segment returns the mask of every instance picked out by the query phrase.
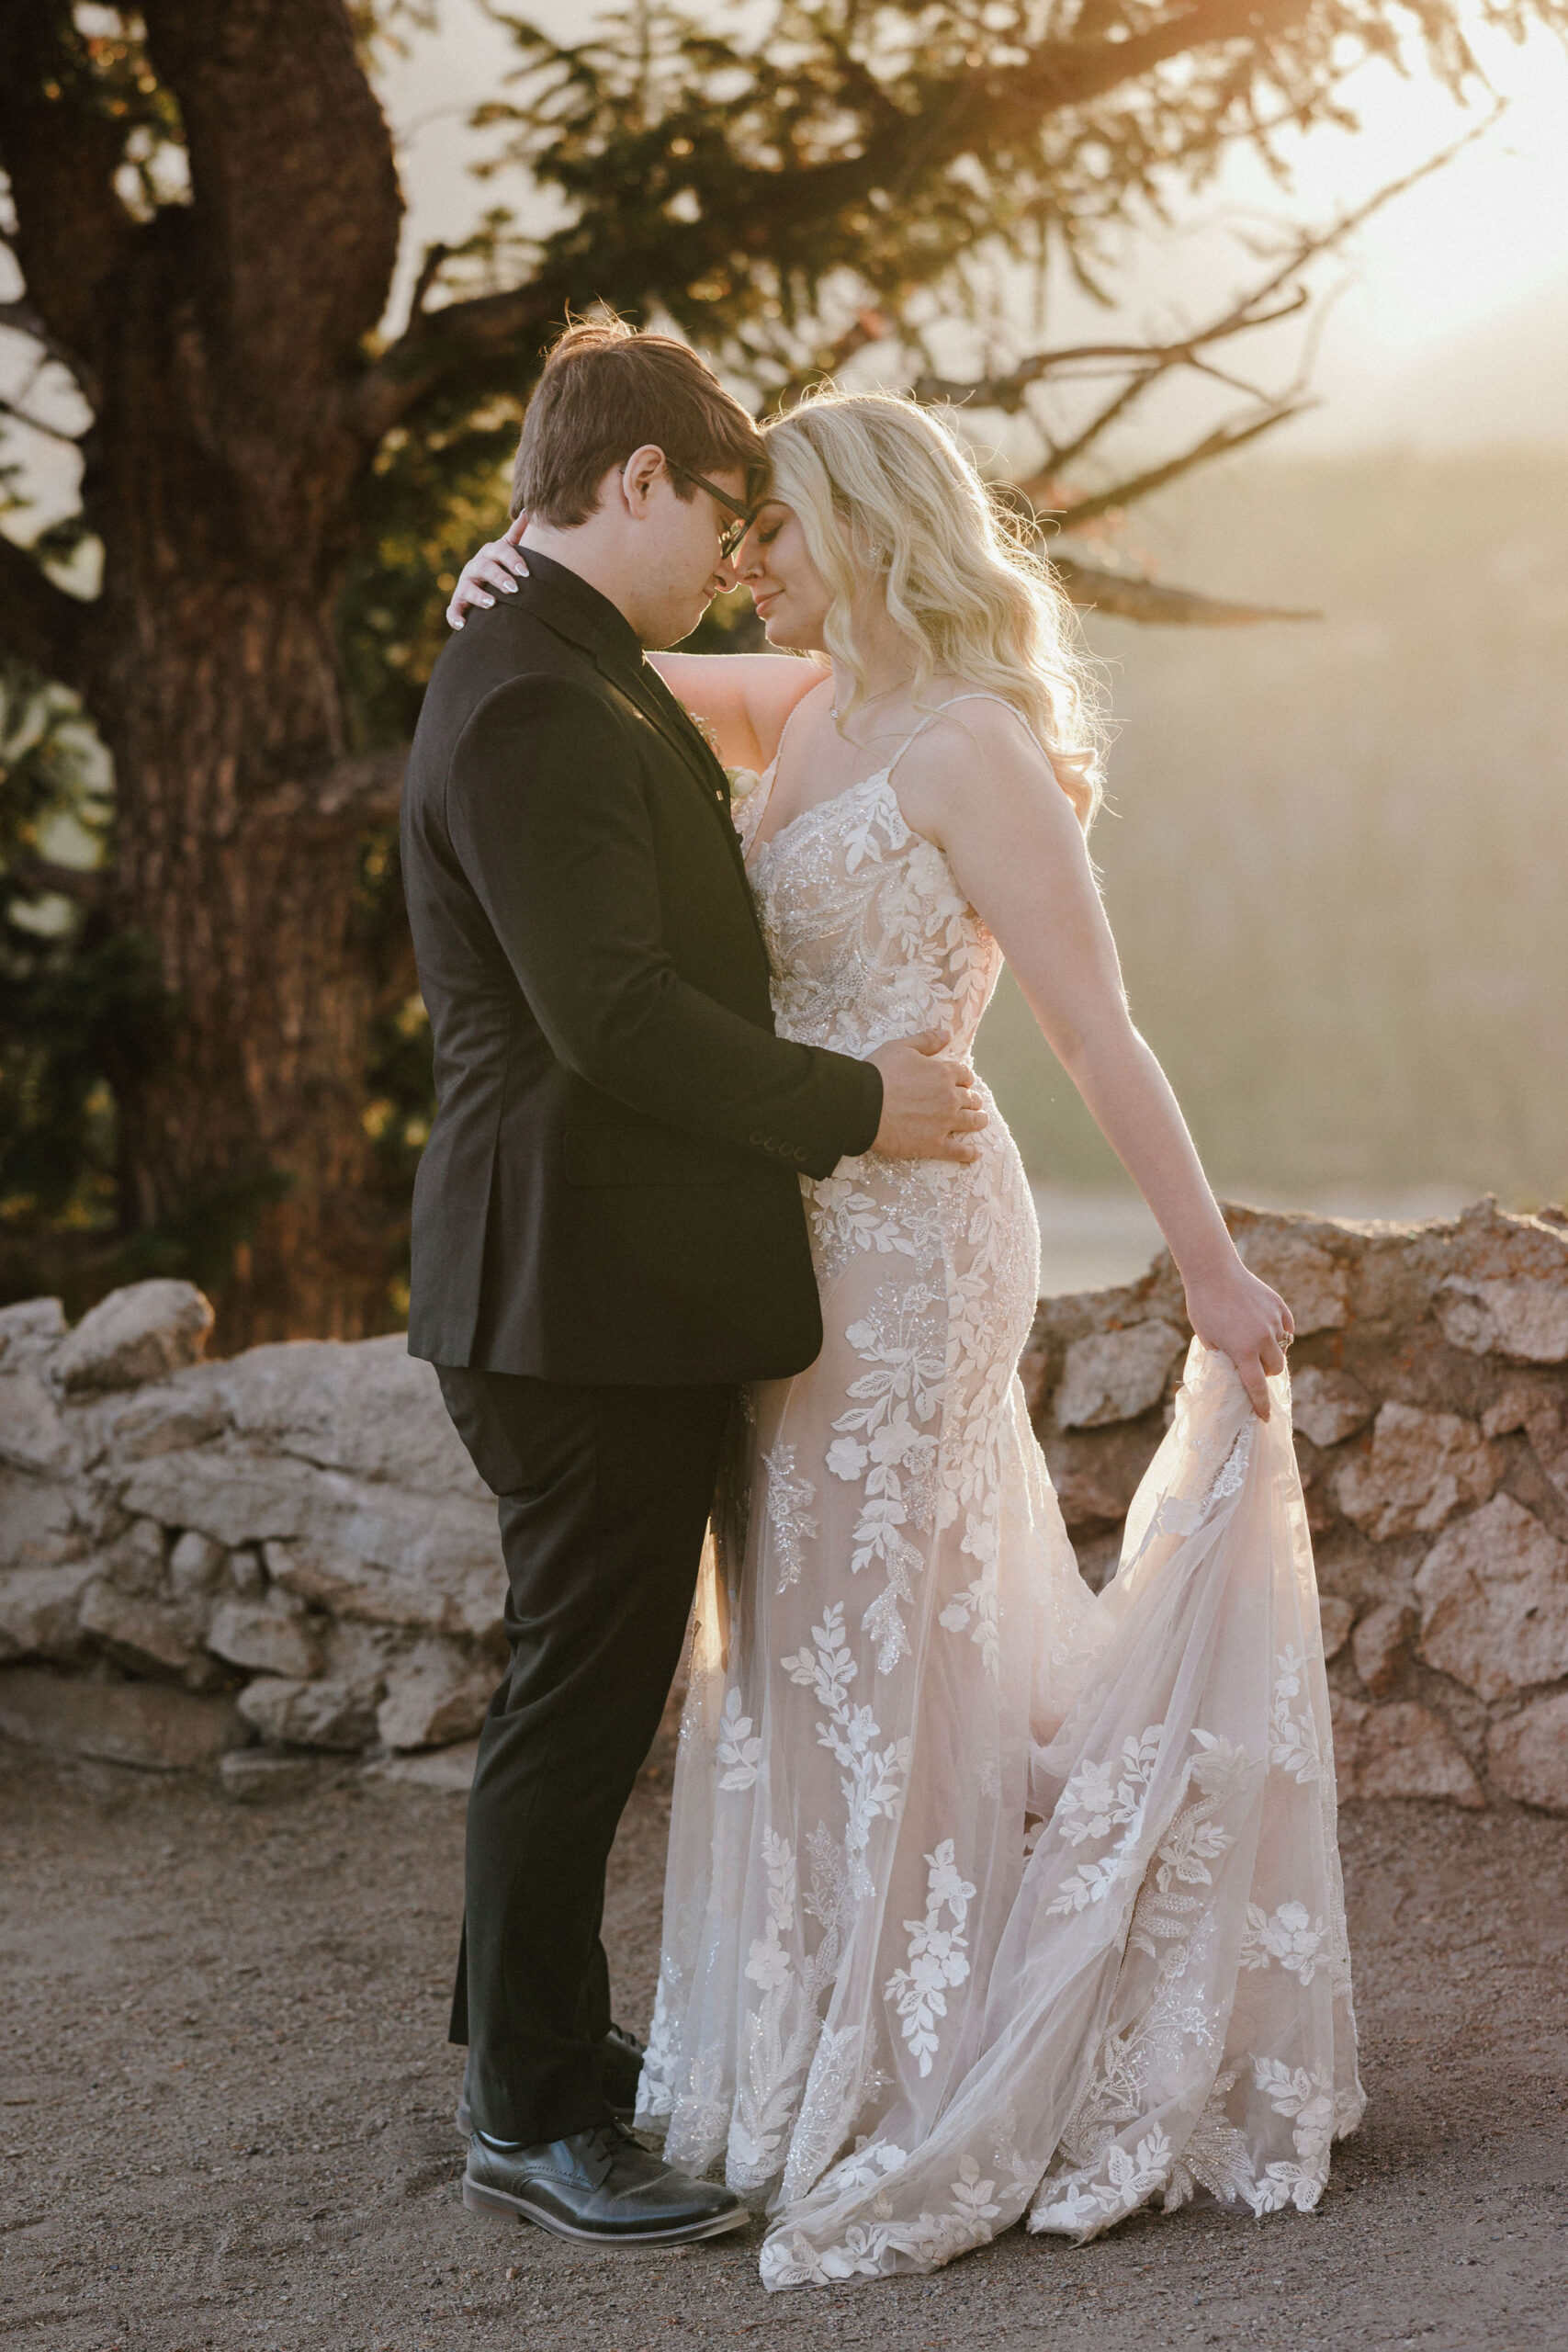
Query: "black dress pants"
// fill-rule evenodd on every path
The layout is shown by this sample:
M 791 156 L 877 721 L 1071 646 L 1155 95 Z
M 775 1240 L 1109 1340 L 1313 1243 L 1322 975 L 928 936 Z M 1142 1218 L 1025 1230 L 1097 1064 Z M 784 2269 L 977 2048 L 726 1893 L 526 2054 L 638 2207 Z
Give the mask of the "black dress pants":
M 446 1406 L 481 1476 L 496 1494 L 509 1586 L 504 1619 L 512 1660 L 482 1727 L 468 1818 L 464 1929 L 450 2039 L 469 2044 L 469 2100 L 476 2127 L 495 2137 L 527 2143 L 548 2142 L 607 2120 L 599 2048 L 610 2024 L 608 1971 L 599 1932 L 607 1859 L 620 1816 L 657 1728 L 680 1656 L 734 1388 L 570 1385 L 489 1371 L 437 1366 Z

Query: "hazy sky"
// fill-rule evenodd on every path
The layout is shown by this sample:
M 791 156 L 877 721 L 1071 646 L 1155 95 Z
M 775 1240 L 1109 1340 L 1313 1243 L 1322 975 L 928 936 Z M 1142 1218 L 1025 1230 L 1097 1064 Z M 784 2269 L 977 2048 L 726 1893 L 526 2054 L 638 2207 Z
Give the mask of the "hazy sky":
M 1568 56 L 1542 34 L 1519 49 L 1478 28 L 1476 41 L 1495 87 L 1510 101 L 1504 117 L 1453 164 L 1402 198 L 1359 232 L 1353 250 L 1318 281 L 1338 290 L 1325 328 L 1314 377 L 1321 405 L 1266 445 L 1279 450 L 1396 445 L 1433 449 L 1510 441 L 1568 442 Z M 1187 207 L 1182 227 L 1130 240 L 1119 278 L 1124 309 L 1114 323 L 1130 336 L 1187 327 L 1251 275 L 1235 232 L 1291 218 L 1325 222 L 1455 139 L 1483 109 L 1459 110 L 1417 67 L 1404 79 L 1382 63 L 1364 69 L 1352 94 L 1364 119 L 1359 134 L 1323 130 L 1295 142 L 1293 195 L 1280 190 L 1249 157 L 1235 158 L 1218 187 Z M 466 126 L 472 107 L 502 91 L 515 50 L 473 0 L 442 0 L 439 28 L 382 74 L 382 96 L 396 135 L 409 215 L 393 316 L 402 310 L 420 253 L 431 239 L 460 240 L 487 204 L 508 200 L 536 221 L 544 218 L 519 178 L 475 182 L 468 168 L 485 142 Z M 17 429 L 8 446 L 27 462 L 31 528 L 74 505 L 75 461 L 56 444 Z M 588 0 L 515 0 L 519 9 L 561 34 L 586 28 L 593 12 Z M 0 329 L 0 392 L 20 394 L 31 372 L 30 345 Z M 1144 429 L 1167 447 L 1200 414 L 1192 398 L 1172 394 Z M 1051 317 L 1052 341 L 1088 326 L 1098 340 L 1109 322 L 1067 294 Z M 45 375 L 26 395 L 72 431 L 84 421 L 73 400 Z M 1254 344 L 1248 356 L 1277 388 L 1292 372 L 1291 328 L 1273 349 Z M 771 0 L 749 0 L 748 16 L 765 19 Z M 1031 347 L 1021 320 L 1018 351 Z
M 1360 232 L 1348 264 L 1331 267 L 1324 282 L 1343 286 L 1324 336 L 1314 379 L 1325 406 L 1287 429 L 1295 447 L 1361 446 L 1386 441 L 1437 447 L 1502 439 L 1568 439 L 1568 62 L 1558 43 L 1540 35 L 1522 50 L 1478 31 L 1477 41 L 1495 87 L 1511 101 L 1501 123 L 1441 174 L 1414 189 Z M 1482 110 L 1462 113 L 1417 69 L 1406 80 L 1382 64 L 1365 69 L 1354 92 L 1365 126 L 1358 136 L 1323 130 L 1295 142 L 1296 195 L 1289 198 L 1248 159 L 1239 159 L 1192 209 L 1192 224 L 1174 242 L 1165 233 L 1129 255 L 1127 316 L 1134 327 L 1162 323 L 1189 302 L 1196 310 L 1235 280 L 1242 260 L 1224 226 L 1297 216 L 1325 220 L 1455 139 Z M 497 91 L 514 52 L 470 0 L 444 0 L 440 32 L 384 77 L 384 96 L 401 143 L 401 169 L 411 205 L 410 252 L 434 236 L 461 234 L 483 201 L 520 192 L 494 180 L 482 192 L 465 169 L 479 142 L 463 126 L 469 107 Z M 528 12 L 562 33 L 589 20 L 582 0 L 548 0 Z

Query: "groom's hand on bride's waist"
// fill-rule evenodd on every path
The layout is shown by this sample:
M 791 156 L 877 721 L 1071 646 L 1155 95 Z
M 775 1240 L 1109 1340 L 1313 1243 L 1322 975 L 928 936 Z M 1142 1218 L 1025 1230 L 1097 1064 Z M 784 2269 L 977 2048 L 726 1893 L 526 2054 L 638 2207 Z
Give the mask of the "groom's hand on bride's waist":
M 882 1156 L 898 1159 L 935 1159 L 971 1163 L 979 1158 L 978 1134 L 988 1122 L 980 1106 L 973 1070 L 965 1061 L 948 1056 L 949 1040 L 940 1032 L 930 1031 L 888 1044 L 868 1057 L 882 1075 L 884 1091 L 882 1118 L 871 1148 Z

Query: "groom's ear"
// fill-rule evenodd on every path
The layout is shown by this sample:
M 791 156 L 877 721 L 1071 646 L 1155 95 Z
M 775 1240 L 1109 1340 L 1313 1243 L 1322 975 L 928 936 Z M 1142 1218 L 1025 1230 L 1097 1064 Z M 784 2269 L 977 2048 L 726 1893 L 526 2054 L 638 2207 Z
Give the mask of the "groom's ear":
M 618 490 L 630 519 L 640 520 L 647 516 L 657 482 L 669 472 L 664 453 L 656 444 L 638 447 L 626 460 L 618 476 Z

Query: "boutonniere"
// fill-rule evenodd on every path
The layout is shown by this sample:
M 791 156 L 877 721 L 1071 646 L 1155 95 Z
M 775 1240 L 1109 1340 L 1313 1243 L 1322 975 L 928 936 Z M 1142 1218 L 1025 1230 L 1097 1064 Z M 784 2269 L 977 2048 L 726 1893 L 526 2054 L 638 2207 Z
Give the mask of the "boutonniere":
M 759 774 L 751 769 L 725 766 L 724 771 L 728 786 L 731 804 L 735 805 L 748 797 L 757 787 L 761 780 Z M 719 763 L 723 766 L 718 740 L 712 725 L 704 716 L 682 705 L 686 715 Z

